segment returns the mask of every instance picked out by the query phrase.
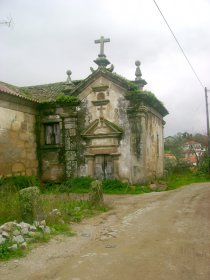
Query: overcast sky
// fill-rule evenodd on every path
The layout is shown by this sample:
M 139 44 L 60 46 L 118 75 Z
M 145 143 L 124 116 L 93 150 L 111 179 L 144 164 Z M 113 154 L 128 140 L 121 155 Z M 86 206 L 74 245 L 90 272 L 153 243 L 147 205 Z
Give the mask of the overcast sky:
M 111 42 L 105 45 L 105 53 L 110 61 L 115 67 L 115 72 L 129 79 L 135 79 L 135 60 L 141 60 L 142 77 L 149 83 L 144 89 L 150 90 L 162 101 L 170 113 L 165 119 L 165 136 L 177 134 L 177 132 L 206 133 L 206 123 L 204 90 L 194 75 L 152 0 L 4 0 L 0 0 L 0 21 L 6 20 L 12 17 L 14 23 L 11 29 L 4 25 L 0 25 L 0 81 L 20 86 L 25 86 L 65 81 L 67 68 L 72 71 L 72 79 L 82 79 L 91 73 L 89 67 L 97 67 L 93 61 L 99 53 L 99 45 L 94 45 L 94 40 L 98 39 L 101 35 L 110 38 Z M 210 89 L 210 0 L 156 0 L 166 18 L 193 66 L 203 85 Z

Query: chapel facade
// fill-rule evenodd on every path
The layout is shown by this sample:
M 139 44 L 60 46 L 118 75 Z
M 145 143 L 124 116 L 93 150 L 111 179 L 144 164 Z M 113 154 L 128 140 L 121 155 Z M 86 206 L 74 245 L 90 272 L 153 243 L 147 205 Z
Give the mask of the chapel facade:
M 142 90 L 146 82 L 142 77 L 140 69 L 140 62 L 136 60 L 136 80 L 130 81 L 113 72 L 114 66 L 110 64 L 104 53 L 104 43 L 111 41 L 102 37 L 94 42 L 100 44 L 100 53 L 95 61 L 97 65 L 96 69 L 91 68 L 91 73 L 85 80 L 71 81 L 71 70 L 67 71 L 67 81 L 53 84 L 20 88 L 0 82 L 0 117 L 1 121 L 0 128 L 0 176 L 27 175 L 37 175 L 45 182 L 49 181 L 60 182 L 66 179 L 77 176 L 89 176 L 100 179 L 117 179 L 133 183 L 146 182 L 163 175 L 163 138 L 164 122 L 163 117 L 169 113 L 163 105 L 152 93 Z

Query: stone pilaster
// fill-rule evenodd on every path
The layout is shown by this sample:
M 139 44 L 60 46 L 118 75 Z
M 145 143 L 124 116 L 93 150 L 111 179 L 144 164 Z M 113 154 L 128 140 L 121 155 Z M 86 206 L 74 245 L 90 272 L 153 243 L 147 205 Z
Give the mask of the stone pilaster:
M 64 144 L 65 156 L 65 172 L 66 178 L 69 178 L 75 176 L 73 175 L 77 175 L 77 147 L 76 143 L 77 129 L 77 121 L 76 117 L 69 117 L 64 119 L 64 140 L 65 146 Z

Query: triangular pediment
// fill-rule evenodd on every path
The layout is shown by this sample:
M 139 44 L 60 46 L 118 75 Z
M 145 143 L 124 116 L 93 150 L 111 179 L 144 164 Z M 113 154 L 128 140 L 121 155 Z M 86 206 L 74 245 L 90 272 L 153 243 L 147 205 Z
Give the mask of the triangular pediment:
M 101 118 L 94 120 L 82 133 L 82 136 L 87 138 L 108 137 L 120 137 L 123 132 L 123 130 L 119 127 L 113 123 L 108 121 L 108 120 Z
M 95 81 L 100 77 L 102 77 L 106 79 L 108 81 L 110 81 L 122 88 L 124 88 L 126 91 L 129 87 L 129 81 L 126 79 L 116 74 L 109 71 L 105 68 L 99 68 L 90 75 L 77 86 L 71 93 L 73 95 L 77 95 L 81 93 L 83 91 Z

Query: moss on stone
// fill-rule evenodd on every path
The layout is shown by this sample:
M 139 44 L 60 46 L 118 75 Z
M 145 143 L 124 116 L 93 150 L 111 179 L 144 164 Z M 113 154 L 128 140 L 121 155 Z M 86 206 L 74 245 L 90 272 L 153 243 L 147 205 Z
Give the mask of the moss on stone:
M 41 200 L 39 188 L 37 187 L 29 187 L 19 191 L 19 196 L 21 213 L 22 219 L 24 222 L 31 223 L 35 220 L 39 221 L 43 219 L 43 213 Z
M 130 102 L 131 105 L 135 107 L 135 106 L 142 105 L 148 105 L 150 106 L 162 115 L 163 117 L 167 115 L 168 113 L 167 109 L 164 106 L 162 102 L 158 100 L 156 96 L 151 92 L 150 91 L 138 90 L 132 90 L 134 91 L 129 91 L 126 96 L 126 97 Z

